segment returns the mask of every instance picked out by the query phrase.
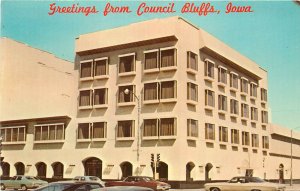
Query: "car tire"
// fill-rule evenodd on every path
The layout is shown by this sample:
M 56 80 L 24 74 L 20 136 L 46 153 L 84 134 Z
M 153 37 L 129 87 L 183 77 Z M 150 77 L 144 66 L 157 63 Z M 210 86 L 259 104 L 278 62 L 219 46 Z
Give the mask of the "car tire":
M 6 189 L 4 185 L 5 184 L 1 184 L 0 186 L 0 190 L 5 190 Z
M 221 191 L 219 188 L 215 187 L 211 188 L 210 187 L 210 191 Z
M 27 189 L 26 185 L 21 185 L 21 189 L 22 191 L 26 191 Z

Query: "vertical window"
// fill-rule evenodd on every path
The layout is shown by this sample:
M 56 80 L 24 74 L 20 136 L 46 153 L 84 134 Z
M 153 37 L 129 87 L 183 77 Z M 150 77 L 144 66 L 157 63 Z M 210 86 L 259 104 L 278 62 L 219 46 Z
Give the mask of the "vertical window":
M 261 111 L 262 121 L 262 123 L 268 123 L 268 112 L 266 111 Z
M 144 70 L 153 69 L 160 67 L 158 66 L 159 54 L 158 50 L 154 50 L 152 51 L 146 51 L 144 52 L 145 56 L 145 59 Z
M 214 63 L 211 61 L 207 59 L 205 61 L 205 76 L 212 78 L 214 78 Z
M 241 92 L 244 93 L 248 93 L 248 80 L 247 79 L 242 77 L 241 80 Z
M 219 141 L 222 142 L 228 142 L 228 128 L 227 127 L 219 126 Z
M 80 90 L 79 101 L 79 106 L 90 106 L 92 105 L 91 101 L 92 95 L 92 90 L 82 90 L 81 92 Z
M 95 59 L 94 64 L 94 75 L 95 77 L 98 76 L 108 75 L 108 58 L 102 58 L 98 59 Z
M 214 140 L 215 140 L 215 125 L 213 124 L 205 123 L 205 139 Z
M 187 85 L 187 99 L 189 100 L 198 101 L 198 86 L 195 84 L 188 82 Z
M 103 88 L 101 89 L 95 89 L 94 92 L 94 105 L 100 105 L 107 104 L 107 88 Z
M 208 106 L 214 107 L 215 104 L 214 93 L 213 91 L 209 90 L 206 89 L 205 92 L 205 105 Z
M 159 136 L 158 135 L 158 119 L 144 119 L 143 137 Z
M 239 113 L 239 105 L 237 100 L 231 99 L 230 101 L 231 109 L 230 107 L 231 114 L 234 114 L 238 115 Z
M 190 137 L 198 137 L 198 121 L 193 119 L 187 119 L 187 136 Z
M 250 96 L 255 97 L 257 97 L 257 84 L 256 84 L 252 82 L 251 84 L 250 82 Z
M 83 78 L 92 77 L 92 69 L 93 61 L 91 60 L 89 61 L 82 61 L 80 64 L 80 78 Z
M 257 121 L 258 119 L 258 109 L 254 107 L 251 107 L 251 120 L 253 120 Z
M 252 147 L 259 147 L 259 138 L 258 134 L 252 134 Z
M 218 82 L 220 82 L 224 84 L 227 84 L 227 69 L 223 67 L 219 66 L 218 69 Z
M 165 99 L 176 98 L 177 94 L 176 93 L 177 90 L 176 85 L 176 81 L 168 81 L 164 82 L 161 82 L 161 99 Z
M 107 123 L 105 122 L 94 122 L 92 128 L 92 137 L 93 139 L 102 138 L 106 138 L 106 129 Z
M 80 123 L 79 122 L 78 127 L 77 139 L 90 139 L 90 123 Z
M 239 130 L 235 129 L 231 129 L 231 143 L 235 144 L 239 144 Z
M 118 96 L 118 103 L 120 103 L 133 102 L 134 100 L 134 94 L 131 92 L 135 92 L 135 86 L 133 85 L 129 85 L 127 86 L 121 86 L 119 87 Z M 126 89 L 130 90 L 129 91 L 129 92 L 127 95 L 125 92 Z
M 135 71 L 135 53 L 130 53 L 132 54 L 120 55 L 119 58 L 119 73 L 124 73 L 131 72 Z
M 263 101 L 267 102 L 267 90 L 263 88 L 261 88 L 261 101 Z
M 223 95 L 218 95 L 218 109 L 220 110 L 227 111 L 227 97 Z
M 197 54 L 194 53 L 190 51 L 188 51 L 187 54 L 187 68 L 194 69 L 192 70 L 198 71 L 198 59 Z
M 247 132 L 243 131 L 242 134 L 242 145 L 249 146 L 250 144 L 250 136 L 249 132 Z
M 159 135 L 162 136 L 175 136 L 176 134 L 176 118 L 164 118 L 160 119 L 160 124 Z
M 134 120 L 128 120 L 124 121 L 118 121 L 117 136 L 118 137 L 122 138 L 123 137 L 134 137 Z
M 238 89 L 238 75 L 235 73 L 231 72 L 230 75 L 230 87 L 233 88 Z
M 242 103 L 241 106 L 241 116 L 247 118 L 249 117 L 249 106 L 246 104 Z
M 152 100 L 158 100 L 159 84 L 156 82 L 152 83 L 148 83 L 144 84 L 144 99 L 145 101 Z
M 263 148 L 265 149 L 269 149 L 269 137 L 267 136 L 262 136 L 262 140 Z
M 174 48 L 170 48 L 172 49 L 161 49 L 160 55 L 161 57 L 160 56 L 161 62 L 161 68 L 167 67 L 176 66 L 176 49 Z

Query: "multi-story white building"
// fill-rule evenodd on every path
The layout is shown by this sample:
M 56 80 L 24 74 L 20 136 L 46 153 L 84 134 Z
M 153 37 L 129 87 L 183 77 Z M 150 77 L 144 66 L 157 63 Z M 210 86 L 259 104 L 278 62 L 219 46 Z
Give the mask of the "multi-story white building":
M 25 125 L 22 144 L 8 142 L 3 151 L 5 165 L 10 166 L 10 175 L 19 173 L 17 164 L 22 163 L 27 174 L 43 176 L 48 178 L 55 177 L 71 178 L 77 175 L 95 175 L 104 179 L 117 179 L 130 175 L 145 175 L 152 176 L 154 169 L 150 159 L 159 160 L 156 177 L 172 181 L 221 180 L 248 173 L 268 179 L 278 179 L 284 164 L 284 178 L 288 179 L 288 175 L 290 171 L 289 152 L 276 149 L 278 144 L 286 150 L 291 143 L 275 136 L 283 134 L 278 130 L 271 131 L 268 120 L 267 72 L 253 62 L 203 30 L 196 27 L 179 16 L 165 19 L 156 19 L 108 30 L 81 35 L 76 40 L 76 48 L 75 71 L 69 70 L 68 74 L 61 73 L 64 78 L 55 77 L 50 73 L 46 80 L 53 81 L 53 86 L 44 87 L 51 93 L 65 89 L 57 89 L 57 85 L 65 87 L 69 92 L 51 104 L 43 99 L 48 97 L 45 90 L 36 96 L 26 96 L 32 101 L 42 102 L 37 106 L 42 107 L 43 103 L 49 104 L 50 111 L 46 109 L 43 115 L 30 109 L 32 115 L 18 117 L 11 114 L 1 118 L 2 131 L 9 129 L 15 121 L 18 126 L 25 120 L 29 125 Z M 300 165 L 299 134 L 294 133 L 294 157 L 292 161 L 294 169 Z M 51 138 L 51 127 L 59 129 L 59 125 L 63 125 L 63 137 L 58 141 Z M 46 78 L 44 75 L 24 75 L 26 79 Z M 41 81 L 38 87 L 22 88 L 26 91 L 35 88 L 43 90 L 44 85 Z M 35 58 L 37 54 L 25 54 L 28 60 Z M 4 81 L 5 89 L 9 89 L 13 83 Z M 37 68 L 46 66 L 36 63 L 30 72 Z M 300 173 L 294 170 L 294 178 L 300 178 Z M 56 73 L 58 71 L 48 68 L 48 72 Z M 46 124 L 38 121 L 46 117 Z M 23 116 L 28 110 L 19 110 Z M 31 158 L 37 152 L 41 157 Z M 51 117 L 56 116 L 53 124 Z M 7 104 L 7 99 L 0 102 Z M 46 132 L 47 136 L 43 132 L 44 127 Z M 32 108 L 28 105 L 25 109 Z

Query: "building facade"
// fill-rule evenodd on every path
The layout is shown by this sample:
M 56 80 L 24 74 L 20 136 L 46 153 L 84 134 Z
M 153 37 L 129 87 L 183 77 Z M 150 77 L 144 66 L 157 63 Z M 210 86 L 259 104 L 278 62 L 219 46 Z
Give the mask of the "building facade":
M 23 163 L 24 173 L 46 177 L 72 178 L 77 175 L 94 175 L 104 179 L 120 179 L 129 175 L 149 175 L 163 180 L 176 181 L 201 181 L 230 179 L 232 176 L 250 174 L 268 179 L 278 179 L 284 173 L 287 180 L 292 163 L 295 170 L 300 165 L 299 134 L 295 133 L 291 143 L 288 139 L 288 134 L 281 132 L 282 127 L 272 128 L 268 121 L 267 72 L 256 64 L 211 35 L 178 16 L 165 19 L 156 19 L 108 30 L 80 35 L 76 40 L 76 55 L 74 68 L 58 77 L 49 72 L 58 72 L 47 67 L 47 79 L 53 86 L 47 85 L 40 79 L 40 84 L 24 89 L 38 88 L 40 93 L 35 97 L 31 95 L 26 96 L 34 103 L 40 101 L 38 109 L 27 105 L 24 110 L 18 109 L 20 117 L 9 113 L 5 117 L 1 117 L 1 134 L 6 136 L 9 128 L 23 132 L 21 144 L 5 140 L 4 157 L 3 174 L 10 175 L 19 174 L 18 165 Z M 289 160 L 288 145 L 294 145 L 293 158 Z M 45 78 L 46 74 L 37 76 L 33 74 L 25 76 L 29 79 Z M 6 85 L 5 89 L 10 89 L 14 82 L 3 81 L 2 85 Z M 44 92 L 54 93 L 58 92 L 69 96 L 50 96 Z M 35 73 L 36 68 L 46 66 L 36 63 L 29 71 Z M 56 141 L 52 134 L 52 128 L 61 135 Z M 34 159 L 30 156 L 36 153 L 41 154 L 42 158 Z M 300 173 L 294 170 L 294 178 L 300 178 Z M 1 99 L 1 103 L 8 104 L 9 100 Z M 49 104 L 49 108 L 40 106 L 44 103 Z M 25 116 L 21 116 L 27 113 L 28 107 L 33 109 Z M 30 58 L 31 54 L 26 54 L 29 60 L 35 58 Z M 11 95 L 3 95 L 8 99 Z M 22 126 L 24 119 L 27 124 Z M 7 109 L 11 105 L 4 105 Z

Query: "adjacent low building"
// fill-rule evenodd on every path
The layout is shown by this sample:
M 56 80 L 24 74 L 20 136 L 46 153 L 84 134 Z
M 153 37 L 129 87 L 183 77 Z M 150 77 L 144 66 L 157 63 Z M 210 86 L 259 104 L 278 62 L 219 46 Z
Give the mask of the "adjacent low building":
M 117 28 L 81 35 L 76 40 L 75 50 L 76 54 L 75 65 L 57 58 L 50 54 L 7 39 L 2 39 L 7 43 L 4 66 L 8 68 L 1 80 L 2 89 L 7 90 L 0 103 L 4 105 L 1 109 L 1 134 L 8 137 L 18 131 L 22 139 L 4 139 L 3 155 L 5 160 L 2 166 L 3 175 L 11 176 L 22 173 L 49 178 L 71 178 L 77 175 L 94 175 L 104 179 L 118 179 L 131 175 L 146 175 L 170 181 L 202 181 L 230 179 L 232 176 L 250 174 L 268 179 L 289 179 L 292 164 L 294 170 L 300 167 L 299 148 L 300 135 L 294 132 L 294 138 L 290 139 L 288 131 L 281 127 L 270 125 L 268 120 L 269 110 L 267 91 L 267 72 L 258 65 L 208 33 L 179 17 L 172 17 L 164 19 L 155 19 Z M 300 178 L 299 171 L 293 170 L 293 178 Z M 14 66 L 22 60 L 19 74 Z M 22 49 L 23 55 L 13 53 L 18 48 Z M 289 146 L 293 145 L 292 158 Z M 42 157 L 32 158 L 35 154 Z M 15 85 L 23 87 L 15 89 Z M 8 75 L 16 77 L 11 79 Z

